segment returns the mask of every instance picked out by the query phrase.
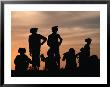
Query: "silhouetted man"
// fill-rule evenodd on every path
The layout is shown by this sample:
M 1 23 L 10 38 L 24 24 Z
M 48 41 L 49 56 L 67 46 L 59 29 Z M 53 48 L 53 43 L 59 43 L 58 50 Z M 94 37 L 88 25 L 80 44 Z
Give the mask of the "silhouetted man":
M 31 63 L 31 58 L 30 60 L 26 54 L 25 56 L 26 50 L 25 48 L 19 48 L 18 53 L 20 53 L 20 55 L 17 55 L 14 61 L 15 65 L 15 70 L 18 72 L 22 72 L 27 71 L 29 63 Z
M 50 48 L 51 53 L 54 59 L 55 57 L 56 59 L 56 63 L 57 61 L 58 68 L 60 68 L 60 58 L 59 47 L 61 44 L 63 39 L 61 37 L 57 32 L 58 30 L 58 26 L 53 26 L 52 29 L 52 34 L 49 35 L 48 38 L 47 44 Z
M 29 48 L 30 56 L 32 56 L 32 67 L 35 69 L 39 70 L 40 64 L 40 51 L 41 45 L 42 45 L 46 42 L 47 38 L 39 34 L 37 34 L 37 32 L 38 28 L 31 28 L 30 31 L 30 33 L 32 33 L 29 37 Z
M 64 61 L 66 58 L 66 64 L 65 69 L 68 71 L 74 71 L 75 72 L 77 67 L 76 60 L 77 55 L 75 55 L 75 50 L 72 48 L 70 48 L 69 51 L 63 54 L 64 55 L 62 60 Z

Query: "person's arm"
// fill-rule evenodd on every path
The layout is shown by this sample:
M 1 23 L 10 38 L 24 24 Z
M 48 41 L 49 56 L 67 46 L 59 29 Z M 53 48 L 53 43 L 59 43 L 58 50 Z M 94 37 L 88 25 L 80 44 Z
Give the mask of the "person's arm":
M 41 35 L 41 39 L 43 40 L 41 44 L 42 46 L 47 40 L 47 38 Z
M 47 45 L 50 46 L 51 46 L 51 43 L 50 36 L 48 36 Z
M 32 63 L 32 62 L 30 58 L 28 57 L 27 56 L 27 60 L 31 65 Z
M 16 59 L 15 57 L 14 63 L 16 66 Z
M 62 39 L 60 35 L 58 35 L 58 37 L 60 41 L 59 40 L 59 45 L 61 45 L 63 39 Z
M 31 45 L 30 35 L 28 40 L 29 44 L 29 50 L 30 56 L 32 56 L 32 52 Z
M 17 55 L 14 61 L 14 64 L 17 65 L 18 61 L 18 55 Z

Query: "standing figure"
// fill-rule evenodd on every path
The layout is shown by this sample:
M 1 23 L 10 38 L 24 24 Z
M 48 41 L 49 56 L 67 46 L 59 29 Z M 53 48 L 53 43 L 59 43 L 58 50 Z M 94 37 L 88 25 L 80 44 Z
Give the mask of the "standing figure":
M 60 67 L 60 58 L 59 47 L 61 44 L 63 39 L 61 37 L 57 32 L 58 30 L 58 26 L 53 26 L 52 29 L 52 35 L 51 33 L 48 37 L 47 45 L 50 47 L 51 55 L 54 57 L 52 58 L 56 58 L 56 62 L 59 69 Z
M 15 66 L 15 70 L 19 73 L 19 72 L 23 72 L 27 71 L 29 64 L 30 62 L 31 64 L 31 58 L 30 60 L 26 54 L 25 56 L 26 50 L 25 48 L 19 48 L 18 53 L 20 53 L 20 55 L 17 55 L 14 61 Z
M 35 69 L 39 70 L 40 64 L 40 51 L 41 45 L 42 45 L 46 42 L 47 38 L 39 34 L 37 34 L 37 32 L 38 28 L 31 28 L 30 31 L 30 33 L 32 33 L 29 37 L 29 48 L 30 56 L 32 56 L 32 67 Z

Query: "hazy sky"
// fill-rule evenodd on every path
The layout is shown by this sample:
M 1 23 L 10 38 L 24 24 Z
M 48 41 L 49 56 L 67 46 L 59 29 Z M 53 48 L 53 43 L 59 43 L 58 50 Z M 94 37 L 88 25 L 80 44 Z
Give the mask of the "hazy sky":
M 61 46 L 60 47 L 60 53 L 61 57 L 64 52 L 68 51 L 69 48 L 74 48 L 76 51 L 76 53 L 79 52 L 80 48 L 84 46 L 85 42 L 84 43 L 85 38 L 92 38 L 91 51 L 91 55 L 95 54 L 96 56 L 97 54 L 99 58 L 100 56 L 100 12 L 96 11 L 49 11 L 28 11 L 30 12 L 24 11 L 12 11 L 11 14 L 12 32 L 11 36 L 12 40 L 12 56 L 11 65 L 13 70 L 14 68 L 14 60 L 16 56 L 17 54 L 18 56 L 18 48 L 22 47 L 26 48 L 26 54 L 31 58 L 29 55 L 28 42 L 28 37 L 30 33 L 30 29 L 31 27 L 35 27 L 39 28 L 38 31 L 38 32 L 46 37 L 48 37 L 49 34 L 51 34 L 51 27 L 57 25 L 59 26 L 59 30 L 58 32 L 61 36 L 63 38 L 63 42 Z M 41 53 L 44 53 L 46 57 L 46 53 L 48 49 L 47 43 L 46 43 L 42 46 L 41 51 Z M 41 62 L 41 67 L 39 68 L 43 69 L 45 63 Z M 65 62 L 62 62 L 61 60 L 61 67 L 63 67 L 65 66 Z

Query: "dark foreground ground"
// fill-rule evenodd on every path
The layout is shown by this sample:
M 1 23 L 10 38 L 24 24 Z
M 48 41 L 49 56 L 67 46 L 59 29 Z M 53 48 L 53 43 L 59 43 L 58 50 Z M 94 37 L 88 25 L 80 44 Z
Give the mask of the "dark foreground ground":
M 95 72 L 86 72 L 88 71 L 82 72 L 78 72 L 80 71 L 74 72 L 69 72 L 71 71 L 68 72 L 64 70 L 56 71 L 50 71 L 52 72 L 44 71 L 39 70 L 41 71 L 34 71 L 30 70 L 26 72 L 16 72 L 15 70 L 11 70 L 11 76 L 14 77 L 99 77 L 100 75 L 100 73 L 99 72 L 95 73 L 97 72 L 93 73 Z

